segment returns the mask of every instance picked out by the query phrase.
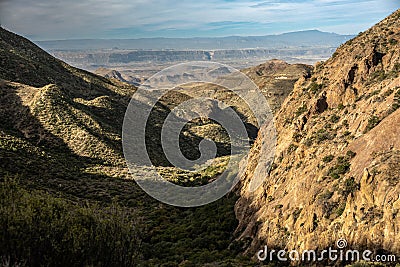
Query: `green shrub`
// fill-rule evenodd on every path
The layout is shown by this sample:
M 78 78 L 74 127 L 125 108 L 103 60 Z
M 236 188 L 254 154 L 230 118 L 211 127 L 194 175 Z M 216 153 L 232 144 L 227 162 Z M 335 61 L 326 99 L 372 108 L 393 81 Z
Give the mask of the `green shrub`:
M 397 88 L 399 87 L 394 88 L 399 90 L 396 91 L 396 92 L 394 96 L 394 100 L 391 108 L 391 112 L 393 112 L 397 110 L 400 106 L 400 89 Z
M 326 191 L 319 196 L 319 198 L 323 200 L 327 200 L 331 198 L 333 196 L 334 192 L 330 191 L 327 189 Z
M 343 195 L 346 196 L 350 193 L 352 193 L 359 189 L 359 184 L 355 182 L 355 181 L 354 177 L 347 178 L 344 184 L 344 190 Z
M 343 133 L 343 137 L 346 137 L 350 135 L 351 133 L 351 132 L 347 130 Z
M 389 40 L 389 44 L 392 45 L 396 45 L 398 42 L 396 39 L 392 38 L 390 39 Z
M 367 99 L 371 98 L 371 97 L 379 94 L 381 90 L 375 90 L 369 94 L 364 98 Z
M 356 155 L 356 153 L 350 150 L 349 149 L 346 153 L 346 156 L 350 159 L 354 158 Z
M 346 204 L 345 203 L 341 203 L 336 209 L 335 212 L 337 216 L 341 216 L 343 213 L 345 209 Z
M 383 95 L 384 97 L 388 97 L 389 96 L 393 93 L 394 90 L 392 89 L 390 89 L 386 91 Z
M 288 155 L 289 154 L 295 151 L 298 147 L 297 145 L 291 144 L 290 144 L 287 151 L 288 151 Z
M 296 208 L 293 212 L 292 214 L 294 222 L 295 223 L 299 217 L 302 211 L 302 208 Z
M 340 119 L 340 117 L 338 115 L 334 114 L 330 117 L 330 121 L 333 123 L 337 123 Z
M 60 197 L 56 197 L 41 191 L 28 191 L 20 187 L 15 180 L 7 178 L 0 185 L 0 223 L 2 227 L 0 238 L 0 252 L 2 257 L 9 258 L 12 265 L 24 261 L 29 266 L 133 266 L 138 260 L 140 237 L 135 215 L 128 212 L 115 204 L 107 207 L 100 207 L 99 205 L 86 203 L 82 204 L 72 202 Z
M 328 176 L 330 176 L 335 179 L 341 178 L 340 177 L 340 176 L 345 174 L 346 173 L 350 170 L 350 165 L 351 165 L 348 158 L 342 156 L 337 158 L 337 162 L 335 166 L 331 167 L 328 171 Z
M 375 116 L 373 116 L 369 118 L 368 123 L 364 131 L 364 133 L 366 133 L 372 129 L 380 123 L 380 121 L 379 117 Z
M 296 117 L 297 117 L 306 112 L 307 110 L 307 106 L 304 104 L 303 106 L 299 107 L 295 113 Z
M 313 143 L 313 138 L 307 138 L 304 142 L 304 144 L 308 147 L 310 147 Z
M 323 86 L 322 84 L 319 84 L 315 82 L 312 82 L 308 88 L 308 89 L 311 93 L 316 94 L 322 90 Z
M 325 156 L 322 160 L 324 163 L 328 163 L 332 161 L 334 158 L 334 156 L 332 155 L 327 155 L 329 156 Z
M 324 129 L 320 129 L 315 133 L 314 138 L 318 143 L 320 143 L 326 140 L 330 140 L 333 139 L 333 135 Z
M 296 142 L 300 142 L 301 138 L 302 138 L 302 134 L 298 132 L 297 132 L 293 134 L 293 140 Z

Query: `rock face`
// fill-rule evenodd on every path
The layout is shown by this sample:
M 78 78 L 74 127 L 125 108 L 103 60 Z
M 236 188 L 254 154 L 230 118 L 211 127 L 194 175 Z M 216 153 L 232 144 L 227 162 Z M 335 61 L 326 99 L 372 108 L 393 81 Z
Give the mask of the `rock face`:
M 134 77 L 129 77 L 125 78 L 123 74 L 120 72 L 116 70 L 113 70 L 105 68 L 98 68 L 94 73 L 103 77 L 110 79 L 114 79 L 122 82 L 131 84 L 139 87 L 142 81 L 138 78 Z
M 281 60 L 273 59 L 275 60 L 270 60 L 260 65 L 242 70 L 242 72 L 252 79 L 266 97 L 271 108 L 274 113 L 278 111 L 286 97 L 293 91 L 294 85 L 297 80 L 302 77 L 304 78 L 309 76 L 312 70 L 312 66 L 301 64 L 289 64 Z
M 312 70 L 312 66 L 303 64 L 289 64 L 286 62 L 281 60 L 273 59 L 259 65 L 241 70 L 241 72 L 248 76 L 257 86 L 266 98 L 271 109 L 275 113 L 278 111 L 286 97 L 292 92 L 296 81 L 300 78 L 308 78 Z M 247 120 L 251 120 L 252 115 L 244 110 L 243 106 L 247 104 L 243 103 L 240 103 L 241 99 L 230 91 L 221 87 L 212 86 L 202 84 L 204 85 L 195 85 L 183 86 L 182 91 L 191 96 L 196 97 L 209 97 L 218 99 L 229 105 L 233 106 L 238 109 L 240 113 L 244 114 Z
M 248 253 L 252 254 L 266 244 L 272 248 L 299 249 L 321 249 L 334 245 L 339 238 L 345 238 L 350 248 L 382 249 L 400 255 L 400 186 L 399 182 L 400 164 L 400 123 L 400 10 L 390 16 L 375 26 L 339 47 L 332 57 L 324 63 L 316 64 L 313 75 L 298 80 L 293 91 L 285 101 L 276 116 L 275 126 L 278 133 L 278 142 L 275 159 L 270 171 L 253 173 L 265 141 L 264 137 L 269 129 L 267 124 L 262 127 L 248 160 L 248 166 L 242 166 L 241 176 L 242 180 L 241 197 L 236 205 L 236 213 L 240 222 L 237 232 L 242 240 L 252 240 L 246 248 Z M 264 180 L 263 185 L 253 193 L 249 193 L 248 184 L 251 179 L 259 179 L 260 174 Z

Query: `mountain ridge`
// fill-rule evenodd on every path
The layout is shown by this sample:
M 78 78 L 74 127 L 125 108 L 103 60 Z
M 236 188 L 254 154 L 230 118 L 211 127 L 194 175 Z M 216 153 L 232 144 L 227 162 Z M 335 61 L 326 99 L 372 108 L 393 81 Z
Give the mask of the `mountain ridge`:
M 334 33 L 323 32 L 318 30 L 307 30 L 305 31 L 292 32 L 273 35 L 253 36 L 238 36 L 216 37 L 171 38 L 158 37 L 152 38 L 124 39 L 84 39 L 62 40 L 34 41 L 37 44 L 46 50 L 76 50 L 111 49 L 116 48 L 120 49 L 177 50 L 204 50 L 235 49 L 264 48 L 270 48 L 278 46 L 293 47 L 317 45 L 325 47 L 330 46 L 336 46 L 355 35 L 341 35 Z
M 263 246 L 290 249 L 323 249 L 334 246 L 338 238 L 346 238 L 349 247 L 356 249 L 368 249 L 400 255 L 398 239 L 400 233 L 397 228 L 400 223 L 397 211 L 400 189 L 398 179 L 399 164 L 398 157 L 399 151 L 397 122 L 399 117 L 400 76 L 399 27 L 400 9 L 380 22 L 339 47 L 329 60 L 315 65 L 312 76 L 305 78 L 300 78 L 277 114 L 275 123 L 278 133 L 278 142 L 275 159 L 270 171 L 264 168 L 255 172 L 253 168 L 257 162 L 264 138 L 268 137 L 269 126 L 264 124 L 249 156 L 250 164 L 242 169 L 242 184 L 241 197 L 236 205 L 236 213 L 240 222 L 237 232 L 244 238 L 252 239 L 247 249 L 252 254 Z M 264 179 L 263 185 L 254 193 L 249 193 L 246 188 L 252 178 Z

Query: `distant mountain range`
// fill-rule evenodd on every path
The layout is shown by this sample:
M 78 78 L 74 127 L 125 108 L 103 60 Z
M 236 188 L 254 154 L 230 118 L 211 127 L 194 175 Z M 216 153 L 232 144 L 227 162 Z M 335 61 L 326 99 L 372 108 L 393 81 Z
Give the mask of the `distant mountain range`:
M 35 41 L 35 43 L 46 50 L 96 50 L 103 49 L 124 50 L 128 49 L 147 50 L 207 50 L 230 49 L 268 48 L 315 47 L 335 47 L 354 37 L 353 35 L 341 35 L 334 33 L 323 32 L 316 30 L 306 30 L 308 31 L 291 32 L 277 35 L 255 36 L 246 36 L 212 37 L 206 38 L 202 37 L 194 38 L 152 38 L 130 39 L 85 39 L 63 40 Z

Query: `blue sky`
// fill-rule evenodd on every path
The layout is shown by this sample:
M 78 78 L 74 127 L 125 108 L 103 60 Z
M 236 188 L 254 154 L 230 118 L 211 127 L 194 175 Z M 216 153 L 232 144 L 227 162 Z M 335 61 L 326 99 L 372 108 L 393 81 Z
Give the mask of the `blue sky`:
M 275 0 L 157 0 L 67 0 L 0 0 L 0 22 L 4 27 L 35 40 L 83 38 L 130 38 L 153 37 L 194 37 L 242 35 L 243 36 L 276 34 L 286 32 L 313 29 L 344 34 L 354 34 L 365 30 L 400 7 L 400 0 Z

